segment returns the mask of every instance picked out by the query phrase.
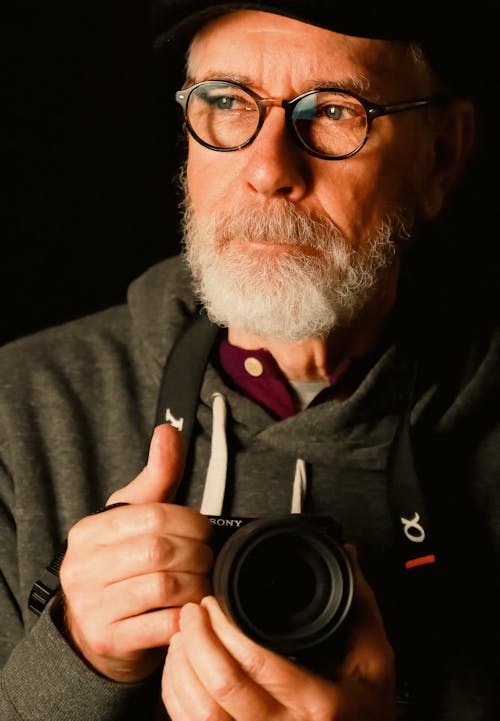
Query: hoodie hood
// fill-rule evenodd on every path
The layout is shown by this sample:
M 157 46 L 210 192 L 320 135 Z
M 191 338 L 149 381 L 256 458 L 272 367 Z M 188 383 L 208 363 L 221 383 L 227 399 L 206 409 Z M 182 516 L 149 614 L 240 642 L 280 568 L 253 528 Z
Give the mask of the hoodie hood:
M 191 287 L 192 282 L 191 275 L 181 256 L 174 256 L 158 263 L 149 268 L 131 283 L 128 289 L 127 302 L 131 320 L 133 336 L 138 339 L 149 367 L 154 376 L 159 378 L 163 364 L 173 342 L 196 311 L 199 304 Z

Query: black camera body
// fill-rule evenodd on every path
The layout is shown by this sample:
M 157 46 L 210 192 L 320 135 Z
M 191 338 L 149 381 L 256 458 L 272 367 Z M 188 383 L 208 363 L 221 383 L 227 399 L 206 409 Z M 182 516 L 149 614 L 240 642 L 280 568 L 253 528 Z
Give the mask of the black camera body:
M 214 528 L 212 543 L 215 559 L 212 577 L 213 590 L 222 608 L 244 633 L 261 645 L 309 665 L 326 654 L 331 655 L 341 644 L 352 604 L 354 581 L 350 560 L 343 547 L 341 528 L 332 517 L 295 514 L 260 519 L 208 516 Z

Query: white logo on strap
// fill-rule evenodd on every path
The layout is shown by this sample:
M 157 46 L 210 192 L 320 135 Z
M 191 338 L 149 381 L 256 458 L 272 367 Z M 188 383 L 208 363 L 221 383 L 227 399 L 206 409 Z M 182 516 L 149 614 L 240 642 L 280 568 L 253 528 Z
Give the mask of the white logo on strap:
M 425 532 L 423 528 L 419 523 L 420 519 L 420 515 L 416 512 L 415 513 L 413 519 L 410 520 L 403 517 L 399 517 L 403 525 L 403 529 L 406 536 L 410 541 L 418 543 L 424 541 L 425 537 Z
M 169 408 L 166 409 L 165 418 L 166 422 L 169 423 L 180 431 L 182 431 L 184 420 L 183 416 L 178 419 L 174 417 Z

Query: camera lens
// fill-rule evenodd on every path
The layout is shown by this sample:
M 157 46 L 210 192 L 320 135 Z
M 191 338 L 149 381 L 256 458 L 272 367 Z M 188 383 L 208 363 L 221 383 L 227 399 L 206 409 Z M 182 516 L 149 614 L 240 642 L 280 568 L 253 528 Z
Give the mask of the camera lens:
M 244 632 L 259 643 L 287 655 L 296 655 L 326 643 L 338 630 L 348 614 L 352 599 L 353 585 L 350 563 L 342 547 L 331 532 L 324 518 L 312 519 L 298 515 L 250 522 L 231 536 L 218 555 L 213 574 L 214 592 L 226 612 Z

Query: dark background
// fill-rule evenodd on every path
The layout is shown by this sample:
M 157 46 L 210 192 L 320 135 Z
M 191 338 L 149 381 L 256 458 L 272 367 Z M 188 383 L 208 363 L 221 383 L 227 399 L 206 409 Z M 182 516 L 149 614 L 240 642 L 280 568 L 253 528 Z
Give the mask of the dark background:
M 2 11 L 1 49 L 2 59 L 1 165 L 3 177 L 0 268 L 0 343 L 124 300 L 129 281 L 154 262 L 177 251 L 179 244 L 175 229 L 176 199 L 171 180 L 177 166 L 173 125 L 158 115 L 152 69 L 150 5 L 139 0 L 88 0 L 84 2 L 17 2 Z M 477 92 L 484 102 L 480 125 L 481 141 L 469 176 L 454 200 L 451 229 L 438 230 L 426 250 L 426 265 L 438 268 L 438 283 L 467 271 L 467 283 L 454 283 L 459 294 L 473 295 L 476 303 L 494 306 L 497 302 L 499 245 L 492 210 L 498 204 L 496 172 L 498 158 L 491 72 L 493 65 L 477 73 Z M 465 48 L 471 56 L 486 43 L 478 36 Z
M 161 159 L 157 148 L 159 129 L 155 124 L 151 80 L 151 10 L 147 3 L 136 1 L 87 0 L 79 4 L 75 2 L 29 3 L 16 2 L 3 12 L 1 36 L 2 73 L 1 172 L 3 177 L 0 270 L 0 343 L 123 300 L 129 281 L 152 263 L 176 251 L 179 242 L 173 231 L 177 202 L 169 179 L 175 172 L 174 158 Z

